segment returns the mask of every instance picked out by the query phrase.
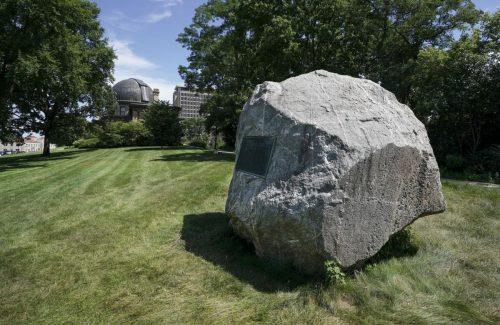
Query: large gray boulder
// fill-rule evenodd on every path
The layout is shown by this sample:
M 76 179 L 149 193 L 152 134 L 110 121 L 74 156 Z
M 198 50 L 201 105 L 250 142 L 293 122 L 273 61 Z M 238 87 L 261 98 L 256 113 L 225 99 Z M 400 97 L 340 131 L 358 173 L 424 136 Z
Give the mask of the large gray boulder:
M 441 188 L 439 170 L 424 126 L 408 107 L 398 102 L 394 95 L 372 81 L 340 75 L 321 70 L 285 80 L 280 83 L 266 82 L 258 86 L 245 105 L 239 121 L 236 145 L 237 160 L 226 203 L 226 211 L 235 232 L 253 243 L 258 255 L 294 265 L 305 273 L 317 273 L 323 271 L 324 260 L 336 258 L 345 269 L 356 266 L 377 253 L 390 237 L 421 216 L 442 212 L 446 207 Z

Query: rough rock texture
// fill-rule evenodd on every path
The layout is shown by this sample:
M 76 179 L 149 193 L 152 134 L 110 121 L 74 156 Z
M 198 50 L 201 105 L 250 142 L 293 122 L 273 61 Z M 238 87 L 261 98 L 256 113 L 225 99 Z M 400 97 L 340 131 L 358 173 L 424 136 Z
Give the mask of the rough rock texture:
M 391 236 L 421 216 L 441 212 L 447 207 L 441 191 L 439 170 L 424 126 L 408 107 L 398 102 L 394 95 L 373 82 L 319 70 L 280 82 L 266 82 L 258 86 L 245 105 L 239 121 L 236 148 L 238 158 L 242 141 L 245 136 L 275 136 L 275 144 L 266 177 L 258 177 L 235 169 L 226 204 L 226 210 L 235 232 L 253 243 L 258 255 L 294 265 L 306 273 L 322 272 L 325 259 L 337 258 L 342 265 L 347 268 L 357 265 L 375 254 Z

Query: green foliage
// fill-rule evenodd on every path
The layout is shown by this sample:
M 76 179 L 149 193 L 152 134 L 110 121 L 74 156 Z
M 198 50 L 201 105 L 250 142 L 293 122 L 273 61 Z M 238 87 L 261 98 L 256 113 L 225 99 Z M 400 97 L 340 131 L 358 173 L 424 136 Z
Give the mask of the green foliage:
M 180 122 L 182 128 L 183 134 L 183 138 L 188 141 L 195 138 L 199 137 L 201 134 L 206 133 L 205 120 L 205 118 L 188 118 L 190 119 L 185 119 Z
M 61 129 L 65 129 L 68 117 L 85 117 L 98 115 L 115 100 L 110 85 L 112 78 L 113 61 L 115 57 L 113 50 L 108 44 L 98 20 L 99 10 L 94 2 L 83 0 L 49 0 L 45 1 L 31 0 L 5 0 L 0 3 L 0 118 L 5 121 L 0 123 L 0 132 L 9 127 L 22 132 L 36 131 L 43 134 L 49 142 L 58 131 L 56 138 L 61 139 Z M 48 146 L 44 148 L 44 155 L 50 155 L 50 150 Z
M 255 0 L 234 1 L 219 0 L 208 2 L 198 8 L 191 25 L 179 35 L 178 41 L 191 52 L 186 66 L 179 67 L 179 71 L 186 83 L 201 89 L 213 89 L 214 94 L 201 110 L 208 114 L 206 124 L 224 135 L 226 144 L 234 145 L 238 118 L 244 103 L 255 85 L 267 80 L 278 81 L 317 69 L 323 69 L 356 77 L 363 76 L 381 84 L 385 88 L 395 93 L 399 100 L 410 105 L 419 119 L 425 123 L 438 161 L 441 165 L 446 166 L 447 155 L 464 157 L 464 166 L 477 171 L 496 173 L 500 171 L 482 159 L 482 151 L 500 143 L 500 61 L 499 52 L 500 11 L 485 14 L 477 11 L 471 1 L 446 0 L 414 1 L 409 0 L 363 1 L 319 0 L 290 2 Z M 454 39 L 457 31 L 462 33 L 459 40 Z
M 78 139 L 84 136 L 88 130 L 89 124 L 86 119 L 80 116 L 67 114 L 59 119 L 60 123 L 59 123 L 58 127 L 53 130 L 51 138 L 51 143 L 53 143 L 60 147 L 63 146 L 69 146 Z
M 195 147 L 208 148 L 209 144 L 210 137 L 206 130 L 205 122 L 206 122 L 205 118 L 191 118 L 189 119 L 185 119 L 180 122 L 181 127 L 183 136 L 182 139 L 183 142 Z
M 21 144 L 25 142 L 24 141 L 23 135 L 17 132 L 8 132 L 3 134 L 2 138 L 0 138 L 0 142 L 6 143 L 10 143 L 12 144 L 17 143 Z
M 166 146 L 175 146 L 181 144 L 182 128 L 178 116 L 181 110 L 171 105 L 167 102 L 162 101 L 153 103 L 150 105 L 145 113 L 145 125 L 152 135 L 153 139 L 155 145 Z
M 496 173 L 497 177 L 500 172 L 500 145 L 492 145 L 478 153 L 477 158 L 480 161 L 472 164 L 476 166 L 480 163 L 482 167 L 483 165 L 483 170 L 488 171 L 492 171 Z
M 146 145 L 151 142 L 151 135 L 149 131 L 146 127 L 144 122 L 140 121 L 132 121 L 128 122 L 118 121 L 113 121 L 106 124 L 104 128 L 104 132 L 100 133 L 99 136 L 104 142 L 109 135 L 109 146 L 137 146 Z
M 500 184 L 500 145 L 492 145 L 478 152 L 474 155 L 469 155 L 465 157 L 451 154 L 447 155 L 445 164 L 441 169 L 441 173 L 443 177 L 463 180 L 485 182 Z
M 194 138 L 190 141 L 189 140 L 188 145 L 201 148 L 208 148 L 209 146 L 209 139 L 210 141 L 208 134 L 204 133 L 206 134 L 203 134 L 198 137 Z
M 289 77 L 320 69 L 357 77 L 361 75 L 378 82 L 396 94 L 401 101 L 407 102 L 410 92 L 414 62 L 422 48 L 433 46 L 446 49 L 452 39 L 454 30 L 466 27 L 477 20 L 478 14 L 470 0 L 430 0 L 423 2 L 411 0 L 366 1 L 323 0 L 301 1 L 233 0 L 211 0 L 197 8 L 192 24 L 179 35 L 178 41 L 189 50 L 188 65 L 179 67 L 179 72 L 187 84 L 198 88 L 216 90 L 204 108 L 210 114 L 207 118 L 208 125 L 213 126 L 227 135 L 226 142 L 234 145 L 234 132 L 243 103 L 256 85 L 265 81 L 281 81 Z
M 94 137 L 92 138 L 80 139 L 73 142 L 73 146 L 74 146 L 77 148 L 95 148 L 102 147 L 100 138 Z
M 99 148 L 131 146 L 141 146 L 150 144 L 152 140 L 151 134 L 142 121 L 132 121 L 128 122 L 120 121 L 111 121 L 106 123 L 101 127 L 97 127 L 95 131 L 88 138 L 80 139 L 74 142 L 73 145 L 78 148 Z
M 469 169 L 481 172 L 489 171 L 494 173 L 500 171 L 499 167 L 488 162 L 482 153 L 500 143 L 499 131 L 500 117 L 500 48 L 498 41 L 498 26 L 494 27 L 500 19 L 500 10 L 493 14 L 485 14 L 481 19 L 481 28 L 473 30 L 472 34 L 464 35 L 448 49 L 429 48 L 421 51 L 416 62 L 415 74 L 412 78 L 413 90 L 410 100 L 416 114 L 426 125 L 438 161 L 453 171 Z
M 458 171 L 463 170 L 463 169 L 465 165 L 465 159 L 462 157 L 463 156 L 450 154 L 446 156 L 446 167 L 452 170 Z
M 207 114 L 206 121 L 206 125 L 214 130 L 218 139 L 218 134 L 222 133 L 224 138 L 224 142 L 231 147 L 234 147 L 239 115 L 246 100 L 248 94 L 247 92 L 233 93 L 228 94 L 222 91 L 219 91 L 214 93 L 201 109 L 202 112 Z
M 325 272 L 326 280 L 331 284 L 345 284 L 345 278 L 346 276 L 342 269 L 341 265 L 338 260 L 329 260 L 325 262 Z

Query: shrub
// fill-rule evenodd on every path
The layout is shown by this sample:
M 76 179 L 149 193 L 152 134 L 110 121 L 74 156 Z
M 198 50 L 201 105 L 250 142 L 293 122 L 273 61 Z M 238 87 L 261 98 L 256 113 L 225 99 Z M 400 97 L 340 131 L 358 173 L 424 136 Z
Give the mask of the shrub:
M 101 127 L 101 126 L 96 127 L 91 137 L 86 139 L 79 139 L 72 144 L 76 147 L 81 148 L 117 147 L 124 146 L 134 146 L 147 145 L 151 143 L 151 135 L 142 121 L 133 121 L 129 122 L 119 121 L 111 121 L 113 122 L 108 122 Z
M 208 148 L 209 146 L 209 137 L 208 133 L 204 132 L 195 137 L 193 137 L 187 141 L 187 144 L 191 146 L 203 148 Z
M 95 148 L 99 147 L 100 141 L 98 138 L 94 137 L 86 139 L 79 139 L 73 142 L 73 146 L 74 146 L 77 148 Z
M 104 130 L 105 132 L 100 134 L 100 137 L 103 143 L 107 143 L 107 146 L 137 146 L 150 144 L 151 140 L 151 134 L 142 121 L 133 121 L 129 122 L 117 121 L 113 121 L 115 122 L 110 122 L 105 125 Z
M 465 166 L 465 160 L 462 156 L 453 154 L 450 154 L 446 156 L 446 166 L 451 170 L 456 171 L 463 170 L 464 164 Z
M 99 132 L 98 136 L 99 142 L 98 147 L 116 147 L 123 146 L 124 142 L 124 137 L 119 134 L 116 133 L 103 131 L 104 132 Z
M 474 165 L 480 165 L 484 170 L 489 171 L 493 173 L 500 173 L 500 145 L 493 145 L 478 153 L 475 162 L 474 160 Z
M 204 149 L 207 148 L 207 143 L 199 140 L 194 140 L 190 142 L 189 141 L 188 145 L 193 147 L 204 148 Z

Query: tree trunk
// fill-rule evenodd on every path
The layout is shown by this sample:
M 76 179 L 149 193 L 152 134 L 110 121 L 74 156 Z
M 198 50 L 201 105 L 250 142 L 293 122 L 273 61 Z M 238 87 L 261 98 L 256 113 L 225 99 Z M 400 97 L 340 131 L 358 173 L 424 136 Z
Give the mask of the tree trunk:
M 49 137 L 47 133 L 45 133 L 44 136 L 44 141 L 43 152 L 42 156 L 46 157 L 50 157 L 50 142 Z
M 218 131 L 217 127 L 215 127 L 215 131 L 214 144 L 214 150 L 217 150 L 217 145 Z
M 476 126 L 473 122 L 472 128 L 471 126 L 472 140 L 472 147 L 471 145 L 472 156 L 475 156 L 476 154 L 477 148 L 479 147 L 481 140 L 481 128 L 480 126 Z

